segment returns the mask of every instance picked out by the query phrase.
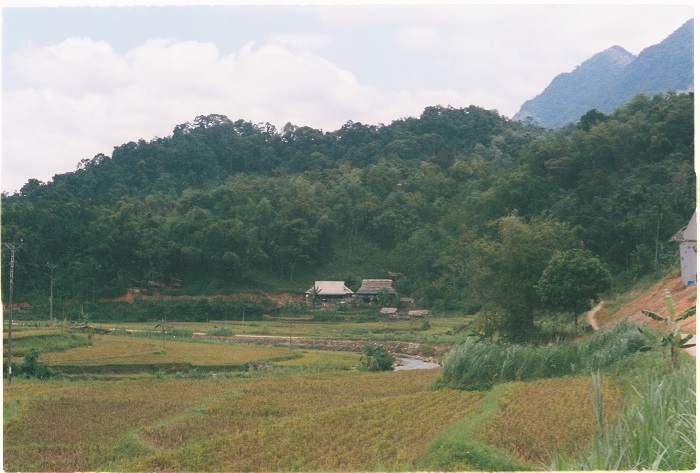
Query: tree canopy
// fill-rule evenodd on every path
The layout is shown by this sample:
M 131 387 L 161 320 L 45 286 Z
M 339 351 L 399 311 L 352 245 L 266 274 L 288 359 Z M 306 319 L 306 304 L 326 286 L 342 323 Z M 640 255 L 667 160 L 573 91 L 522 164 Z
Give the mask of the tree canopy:
M 471 310 L 480 306 L 522 314 L 518 320 L 528 327 L 540 301 L 534 288 L 554 253 L 578 247 L 579 241 L 617 277 L 635 278 L 675 259 L 675 245 L 663 243 L 689 220 L 695 205 L 693 93 L 639 96 L 613 113 L 587 112 L 580 124 L 554 131 L 511 120 L 479 107 L 427 107 L 419 118 L 403 118 L 384 126 L 349 122 L 332 133 L 288 124 L 282 129 L 216 115 L 198 116 L 191 122 L 175 126 L 172 136 L 126 143 L 105 154 L 80 161 L 74 172 L 57 175 L 48 184 L 32 179 L 15 195 L 2 195 L 2 232 L 4 241 L 24 240 L 15 270 L 15 298 L 46 301 L 49 286 L 46 263 L 55 264 L 55 301 L 97 302 L 101 297 L 113 297 L 152 281 L 166 285 L 181 280 L 182 291 L 305 290 L 313 280 L 342 279 L 357 285 L 362 278 L 385 276 L 387 271 L 404 273 L 395 286 L 424 305 L 443 310 Z M 7 289 L 7 252 L 3 247 L 3 287 Z
M 544 270 L 536 288 L 544 303 L 550 309 L 573 314 L 576 330 L 577 330 L 577 315 L 589 310 L 592 302 L 598 300 L 599 296 L 612 286 L 612 278 L 606 267 L 594 256 L 589 252 L 579 249 L 571 249 L 563 252 L 559 251 L 555 253 Z

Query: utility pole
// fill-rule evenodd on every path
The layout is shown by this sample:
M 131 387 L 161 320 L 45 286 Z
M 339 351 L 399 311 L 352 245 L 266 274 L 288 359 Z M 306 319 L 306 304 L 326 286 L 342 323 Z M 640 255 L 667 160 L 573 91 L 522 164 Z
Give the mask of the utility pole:
M 11 384 L 12 372 L 12 326 L 13 304 L 14 267 L 15 259 L 15 254 L 19 247 L 14 242 L 11 244 L 5 244 L 6 247 L 10 249 L 11 253 L 10 275 L 9 284 L 9 301 L 8 324 L 8 352 L 7 363 L 8 364 L 7 381 L 9 386 Z M 21 245 L 21 240 L 20 241 L 20 247 Z
M 50 305 L 50 321 L 53 322 L 53 292 L 54 284 L 53 271 L 57 266 L 56 264 L 50 265 L 52 264 L 47 263 L 47 267 L 49 267 L 51 271 L 50 274 L 50 295 L 49 299 Z

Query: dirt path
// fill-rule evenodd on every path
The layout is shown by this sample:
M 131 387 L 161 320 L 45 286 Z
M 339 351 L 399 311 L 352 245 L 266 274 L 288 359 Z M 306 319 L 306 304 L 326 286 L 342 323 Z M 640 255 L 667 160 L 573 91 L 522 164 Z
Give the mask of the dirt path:
M 597 315 L 600 311 L 602 307 L 603 302 L 601 301 L 587 313 L 587 321 L 594 331 L 599 330 L 599 325 L 597 319 Z M 692 356 L 696 358 L 696 347 L 694 346 L 684 350 Z M 696 339 L 695 334 L 689 343 L 696 344 Z
M 597 313 L 601 310 L 603 302 L 601 301 L 587 313 L 587 320 L 589 324 L 592 328 L 595 331 L 599 330 L 599 325 L 597 319 Z

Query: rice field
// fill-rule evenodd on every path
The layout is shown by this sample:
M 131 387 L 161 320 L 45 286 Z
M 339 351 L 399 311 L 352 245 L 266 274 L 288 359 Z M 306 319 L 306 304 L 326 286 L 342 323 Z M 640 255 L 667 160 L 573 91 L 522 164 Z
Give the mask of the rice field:
M 330 374 L 302 374 L 283 378 L 276 376 L 241 380 L 234 391 L 213 401 L 193 414 L 162 424 L 144 429 L 143 438 L 148 444 L 160 448 L 173 449 L 186 444 L 210 438 L 215 435 L 237 433 L 273 425 L 283 420 L 299 416 L 306 416 L 332 410 L 341 406 L 389 397 L 410 395 L 423 391 L 434 379 L 437 373 L 426 370 L 421 373 L 416 370 L 406 377 L 396 373 L 369 373 L 353 372 Z
M 168 363 L 178 364 L 186 363 L 199 366 L 238 364 L 289 355 L 289 349 L 260 346 L 233 345 L 209 343 L 197 343 L 186 341 L 162 341 L 156 338 L 143 338 L 124 336 L 103 335 L 94 337 L 92 346 L 80 347 L 65 351 L 48 353 L 41 356 L 41 360 L 50 366 L 66 364 L 97 365 L 108 363 L 116 363 L 130 365 Z
M 91 375 L 47 381 L 17 378 L 4 388 L 4 471 L 195 471 L 326 471 L 503 470 L 524 467 L 547 470 L 582 455 L 578 465 L 601 465 L 589 448 L 602 442 L 591 398 L 593 384 L 590 376 L 572 376 L 511 382 L 479 392 L 444 388 L 441 369 L 372 373 L 355 370 L 359 354 L 256 345 L 245 345 L 114 335 L 94 335 L 89 346 L 79 346 L 41 354 L 39 361 L 57 369 L 82 370 Z M 647 387 L 639 382 L 648 376 L 625 377 L 624 373 L 648 372 L 653 351 L 622 358 L 603 375 L 601 385 L 605 439 L 631 439 L 640 446 L 649 438 L 665 445 L 663 452 L 655 452 L 659 465 L 687 466 L 694 457 L 695 407 L 688 405 L 688 385 L 660 378 Z M 655 423 L 644 420 L 655 435 L 636 437 L 625 432 L 633 427 L 616 428 L 626 411 L 632 419 L 654 416 Z M 671 398 L 678 401 L 660 415 L 653 411 Z M 634 407 L 642 404 L 623 405 L 623 398 L 636 403 L 649 399 L 654 408 Z M 635 460 L 628 463 L 645 470 L 656 463 Z M 677 373 L 682 381 L 694 383 L 693 373 Z M 662 363 L 657 359 L 655 371 L 661 376 Z M 635 451 L 625 443 L 618 451 Z M 665 443 L 670 431 L 674 443 Z M 240 371 L 231 371 L 234 366 L 246 367 Z
M 81 382 L 53 381 L 43 382 L 30 380 L 16 379 L 4 389 L 4 402 L 17 402 L 20 408 L 15 416 L 4 422 L 4 470 L 9 471 L 94 471 L 115 458 L 114 444 L 128 432 L 180 413 L 207 396 L 221 394 L 230 388 L 231 380 L 208 380 L 202 383 L 195 380 L 137 380 L 101 382 L 97 381 Z
M 286 372 L 253 377 L 225 377 L 201 379 L 157 379 L 69 382 L 65 381 L 45 382 L 17 379 L 5 391 L 5 403 L 19 403 L 18 413 L 5 422 L 4 470 L 64 471 L 114 469 L 145 470 L 160 468 L 178 470 L 196 467 L 217 470 L 251 467 L 253 459 L 260 466 L 285 469 L 292 465 L 305 465 L 304 469 L 330 468 L 330 457 L 323 457 L 322 452 L 348 448 L 344 461 L 359 468 L 378 462 L 397 466 L 408 464 L 436 431 L 465 415 L 481 394 L 464 392 L 427 392 L 426 388 L 436 376 L 428 370 L 383 373 L 341 372 L 305 375 Z M 266 458 L 250 454 L 275 441 L 276 448 L 266 448 Z M 236 453 L 228 447 L 232 443 L 238 445 L 244 439 L 246 449 Z M 223 454 L 210 457 L 207 450 L 224 448 Z M 319 443 L 311 449 L 304 439 Z M 290 456 L 281 455 L 288 450 Z
M 339 407 L 313 409 L 311 402 L 305 408 L 313 411 L 288 417 L 282 415 L 283 420 L 264 425 L 242 429 L 238 433 L 211 438 L 184 448 L 162 452 L 127 466 L 132 470 L 205 471 L 275 471 L 288 470 L 319 471 L 338 470 L 347 471 L 384 469 L 395 470 L 409 470 L 432 437 L 445 427 L 467 415 L 481 395 L 474 393 L 451 391 L 439 392 L 422 392 L 355 402 Z
M 501 411 L 479 427 L 475 433 L 475 438 L 482 443 L 497 446 L 526 461 L 541 464 L 550 460 L 554 454 L 569 455 L 588 446 L 598 430 L 597 422 L 591 402 L 591 396 L 593 389 L 591 377 L 580 376 L 541 380 L 525 383 L 515 383 L 501 399 Z M 609 378 L 603 378 L 601 388 L 603 403 L 603 417 L 605 426 L 616 419 L 622 408 L 623 396 L 619 389 L 613 386 Z
M 267 318 L 261 321 L 227 321 L 219 320 L 206 322 L 178 322 L 174 324 L 177 328 L 188 330 L 194 333 L 206 333 L 215 328 L 226 328 L 238 335 L 290 336 L 290 331 L 297 337 L 307 337 L 321 339 L 348 339 L 355 340 L 380 339 L 387 337 L 394 339 L 409 338 L 420 340 L 435 338 L 454 343 L 464 339 L 464 334 L 459 335 L 471 322 L 471 317 L 431 317 L 427 319 L 406 319 L 400 318 L 361 322 L 340 321 L 334 322 L 319 322 L 303 318 Z M 102 328 L 147 331 L 154 331 L 154 323 L 126 323 L 117 325 L 111 324 L 96 324 Z M 423 326 L 423 320 L 429 320 L 429 327 Z

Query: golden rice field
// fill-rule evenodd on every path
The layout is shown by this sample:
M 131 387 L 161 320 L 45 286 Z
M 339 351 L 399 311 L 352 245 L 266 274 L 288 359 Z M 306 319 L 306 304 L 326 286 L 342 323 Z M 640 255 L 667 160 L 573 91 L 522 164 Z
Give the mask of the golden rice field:
M 70 382 L 64 381 L 48 382 L 16 379 L 4 389 L 4 402 L 18 402 L 20 407 L 16 416 L 4 422 L 4 470 L 45 471 L 94 471 L 115 459 L 114 448 L 116 442 L 130 431 L 180 413 L 206 397 L 223 393 L 230 389 L 232 380 L 147 380 Z
M 110 336 L 94 336 L 92 346 L 75 348 L 70 350 L 42 355 L 41 359 L 49 364 L 55 364 L 69 362 L 78 362 L 82 364 L 101 364 L 108 360 L 117 360 L 122 363 L 128 364 L 141 363 L 145 364 L 165 361 L 175 363 L 190 363 L 196 365 L 211 365 L 248 362 L 282 355 L 282 350 L 273 347 L 259 346 L 230 345 L 207 343 L 199 343 L 193 346 L 193 342 L 181 341 L 168 341 L 164 344 L 161 340 L 154 338 L 137 338 L 129 336 Z
M 40 355 L 40 360 L 54 367 L 79 366 L 97 368 L 119 364 L 132 367 L 136 377 L 75 380 L 40 381 L 16 378 L 4 390 L 4 471 L 84 471 L 107 470 L 140 471 L 287 471 L 412 470 L 432 439 L 442 431 L 470 417 L 486 393 L 428 389 L 439 376 L 440 370 L 423 370 L 370 373 L 354 370 L 359 354 L 272 347 L 178 341 L 111 335 L 94 335 L 93 344 Z M 589 398 L 591 383 L 589 376 L 515 383 L 500 400 L 500 410 L 476 427 L 468 440 L 497 446 L 537 466 L 556 451 L 568 453 L 586 445 L 597 429 Z M 144 375 L 138 370 L 149 365 L 164 366 L 168 364 L 210 367 L 212 373 L 160 375 Z M 619 392 L 604 378 L 603 391 L 606 419 L 614 419 L 622 402 Z M 232 374 L 215 368 L 250 363 L 259 369 Z
M 433 436 L 446 427 L 467 415 L 481 395 L 475 393 L 450 391 L 446 392 L 421 392 L 409 395 L 395 396 L 357 403 L 314 414 L 294 417 L 276 424 L 243 431 L 237 434 L 218 437 L 173 452 L 162 452 L 144 460 L 128 465 L 135 470 L 200 471 L 284 471 L 292 470 L 311 471 L 340 470 L 344 471 L 389 470 L 409 470 Z
M 316 456 L 331 447 L 325 442 L 312 451 L 297 433 L 331 442 L 335 437 L 336 448 L 350 448 L 346 461 L 358 466 L 376 454 L 366 452 L 369 444 L 381 445 L 394 442 L 397 436 L 411 444 L 411 449 L 400 443 L 387 450 L 381 460 L 396 465 L 410 461 L 436 431 L 465 415 L 480 395 L 460 392 L 431 393 L 424 390 L 435 378 L 436 372 L 418 370 L 373 374 L 358 372 L 340 372 L 314 375 L 280 374 L 252 378 L 162 379 L 68 382 L 41 382 L 17 379 L 5 391 L 5 403 L 19 402 L 19 412 L 4 424 L 4 458 L 6 470 L 58 471 L 113 469 L 124 463 L 127 470 L 153 469 L 158 463 L 180 471 L 188 461 L 205 461 L 213 469 L 230 469 L 235 459 L 227 457 L 208 458 L 202 449 L 225 445 L 241 436 L 250 440 L 246 452 L 257 450 L 273 436 L 287 436 L 287 448 L 294 443 L 305 454 L 308 469 L 321 462 Z M 269 464 L 283 465 L 292 458 L 280 457 L 281 446 L 269 450 Z M 185 459 L 177 453 L 188 449 L 194 452 Z M 346 444 L 347 439 L 355 437 L 360 444 Z
M 93 337 L 92 346 L 79 347 L 64 351 L 42 354 L 40 360 L 50 366 L 78 366 L 84 368 L 109 365 L 112 369 L 116 365 L 128 367 L 134 372 L 138 372 L 140 367 L 155 366 L 166 367 L 170 365 L 177 367 L 187 365 L 208 368 L 219 366 L 232 366 L 285 360 L 303 356 L 301 351 L 287 348 L 256 345 L 249 346 L 244 345 L 209 343 L 199 343 L 184 341 L 164 341 L 154 338 L 142 338 L 127 336 L 104 335 Z M 357 354 L 353 358 L 356 365 Z
M 418 370 L 405 377 L 400 372 L 388 373 L 368 373 L 356 372 L 329 374 L 315 374 L 291 376 L 283 379 L 279 377 L 253 378 L 239 381 L 236 389 L 187 415 L 143 430 L 142 437 L 148 444 L 157 448 L 173 449 L 189 443 L 200 441 L 221 434 L 234 434 L 274 425 L 283 420 L 325 412 L 344 406 L 378 399 L 410 395 L 424 391 L 438 374 L 431 370 Z
M 474 437 L 481 442 L 500 447 L 523 460 L 534 462 L 544 462 L 549 460 L 555 452 L 567 455 L 585 447 L 592 439 L 597 429 L 597 423 L 591 403 L 592 382 L 590 377 L 567 377 L 515 384 L 501 400 L 501 411 L 477 429 Z M 615 419 L 622 409 L 623 399 L 621 391 L 612 386 L 609 379 L 603 378 L 601 387 L 603 402 L 603 414 L 604 422 L 609 422 Z

